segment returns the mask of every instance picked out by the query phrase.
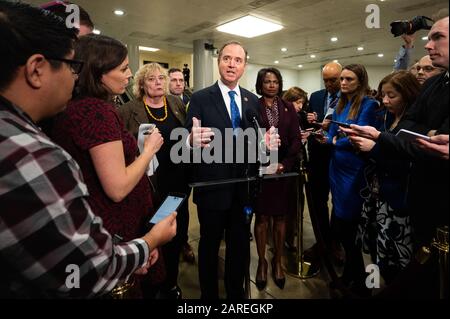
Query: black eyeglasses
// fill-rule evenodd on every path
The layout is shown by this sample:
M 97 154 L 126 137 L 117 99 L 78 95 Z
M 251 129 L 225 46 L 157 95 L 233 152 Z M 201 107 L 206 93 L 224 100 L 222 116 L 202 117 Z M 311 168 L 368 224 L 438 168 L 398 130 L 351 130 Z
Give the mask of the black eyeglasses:
M 68 64 L 72 72 L 72 73 L 77 75 L 80 74 L 84 63 L 83 61 L 67 59 L 62 58 L 50 57 L 44 57 L 48 60 L 51 60 L 63 62 Z

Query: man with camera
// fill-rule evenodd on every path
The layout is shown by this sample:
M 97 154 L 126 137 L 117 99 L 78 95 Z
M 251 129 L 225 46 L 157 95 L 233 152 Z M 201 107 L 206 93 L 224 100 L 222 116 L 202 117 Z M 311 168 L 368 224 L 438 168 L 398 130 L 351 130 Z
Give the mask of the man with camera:
M 418 16 L 409 21 L 395 21 L 391 23 L 391 31 L 396 37 L 400 35 L 404 41 L 404 45 L 401 46 L 395 60 L 394 69 L 395 71 L 400 70 L 408 70 L 413 50 L 417 31 L 423 29 L 427 30 L 431 29 L 430 21 L 433 21 L 429 18 L 424 16 Z M 409 70 L 417 79 L 422 86 L 427 79 L 443 72 L 442 68 L 433 66 L 429 55 L 425 55 L 417 62 L 409 68 Z

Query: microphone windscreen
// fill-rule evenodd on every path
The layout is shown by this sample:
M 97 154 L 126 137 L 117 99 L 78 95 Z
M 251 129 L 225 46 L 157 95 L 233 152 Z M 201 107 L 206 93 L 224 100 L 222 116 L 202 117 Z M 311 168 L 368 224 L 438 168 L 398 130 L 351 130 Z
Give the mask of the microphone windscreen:
M 247 120 L 251 122 L 252 120 L 253 122 L 253 118 L 256 118 L 259 122 L 259 118 L 258 115 L 255 110 L 254 110 L 250 108 L 248 109 L 247 109 L 245 113 Z

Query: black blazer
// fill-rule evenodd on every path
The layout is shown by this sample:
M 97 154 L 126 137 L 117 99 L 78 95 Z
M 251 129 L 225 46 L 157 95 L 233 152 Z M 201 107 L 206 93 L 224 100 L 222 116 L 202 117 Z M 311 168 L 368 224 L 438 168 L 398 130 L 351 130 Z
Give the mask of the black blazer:
M 225 148 L 225 128 L 232 128 L 231 120 L 229 115 L 218 84 L 214 85 L 194 93 L 191 98 L 186 120 L 186 128 L 191 132 L 192 124 L 192 118 L 195 117 L 200 120 L 203 127 L 208 127 L 217 129 L 222 134 L 222 161 L 226 153 L 232 151 Z M 220 209 L 227 210 L 235 200 L 246 201 L 246 192 L 239 189 L 244 185 L 231 184 L 219 186 L 195 188 L 193 197 L 194 203 L 201 206 L 206 209 Z M 210 181 L 217 180 L 244 177 L 248 166 L 247 164 L 227 163 L 204 163 L 203 158 L 201 163 L 192 165 L 192 182 Z M 252 126 L 245 116 L 248 109 L 252 109 L 257 115 L 258 111 L 258 98 L 252 93 L 240 87 L 242 103 L 241 126 L 244 130 Z M 210 152 L 214 154 L 211 149 L 203 149 L 202 152 Z M 232 147 L 236 155 L 236 149 Z M 210 146 L 213 146 L 214 140 Z
M 309 104 L 309 108 L 308 112 L 316 112 L 317 114 L 317 120 L 318 122 L 322 122 L 324 118 L 325 114 L 324 113 L 324 108 L 326 103 L 326 99 L 328 95 L 328 93 L 325 88 L 321 90 L 312 93 L 310 99 Z

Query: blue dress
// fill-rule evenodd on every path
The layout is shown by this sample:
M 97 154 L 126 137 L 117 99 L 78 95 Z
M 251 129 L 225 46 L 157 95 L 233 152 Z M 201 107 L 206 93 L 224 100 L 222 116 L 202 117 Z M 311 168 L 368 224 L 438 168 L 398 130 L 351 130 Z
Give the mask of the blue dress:
M 344 136 L 336 124 L 331 124 L 328 137 L 328 143 L 332 144 L 334 136 L 338 137 L 336 144 L 333 148 L 330 164 L 330 187 L 332 195 L 333 211 L 336 216 L 342 219 L 351 220 L 361 217 L 363 201 L 360 192 L 365 185 L 364 176 L 365 159 L 356 153 L 348 138 Z M 348 118 L 351 102 L 348 103 L 340 114 L 334 111 L 333 120 L 351 124 L 374 126 L 375 122 L 375 111 L 378 106 L 377 102 L 373 99 L 365 97 L 362 102 L 358 116 L 354 119 L 350 120 Z

